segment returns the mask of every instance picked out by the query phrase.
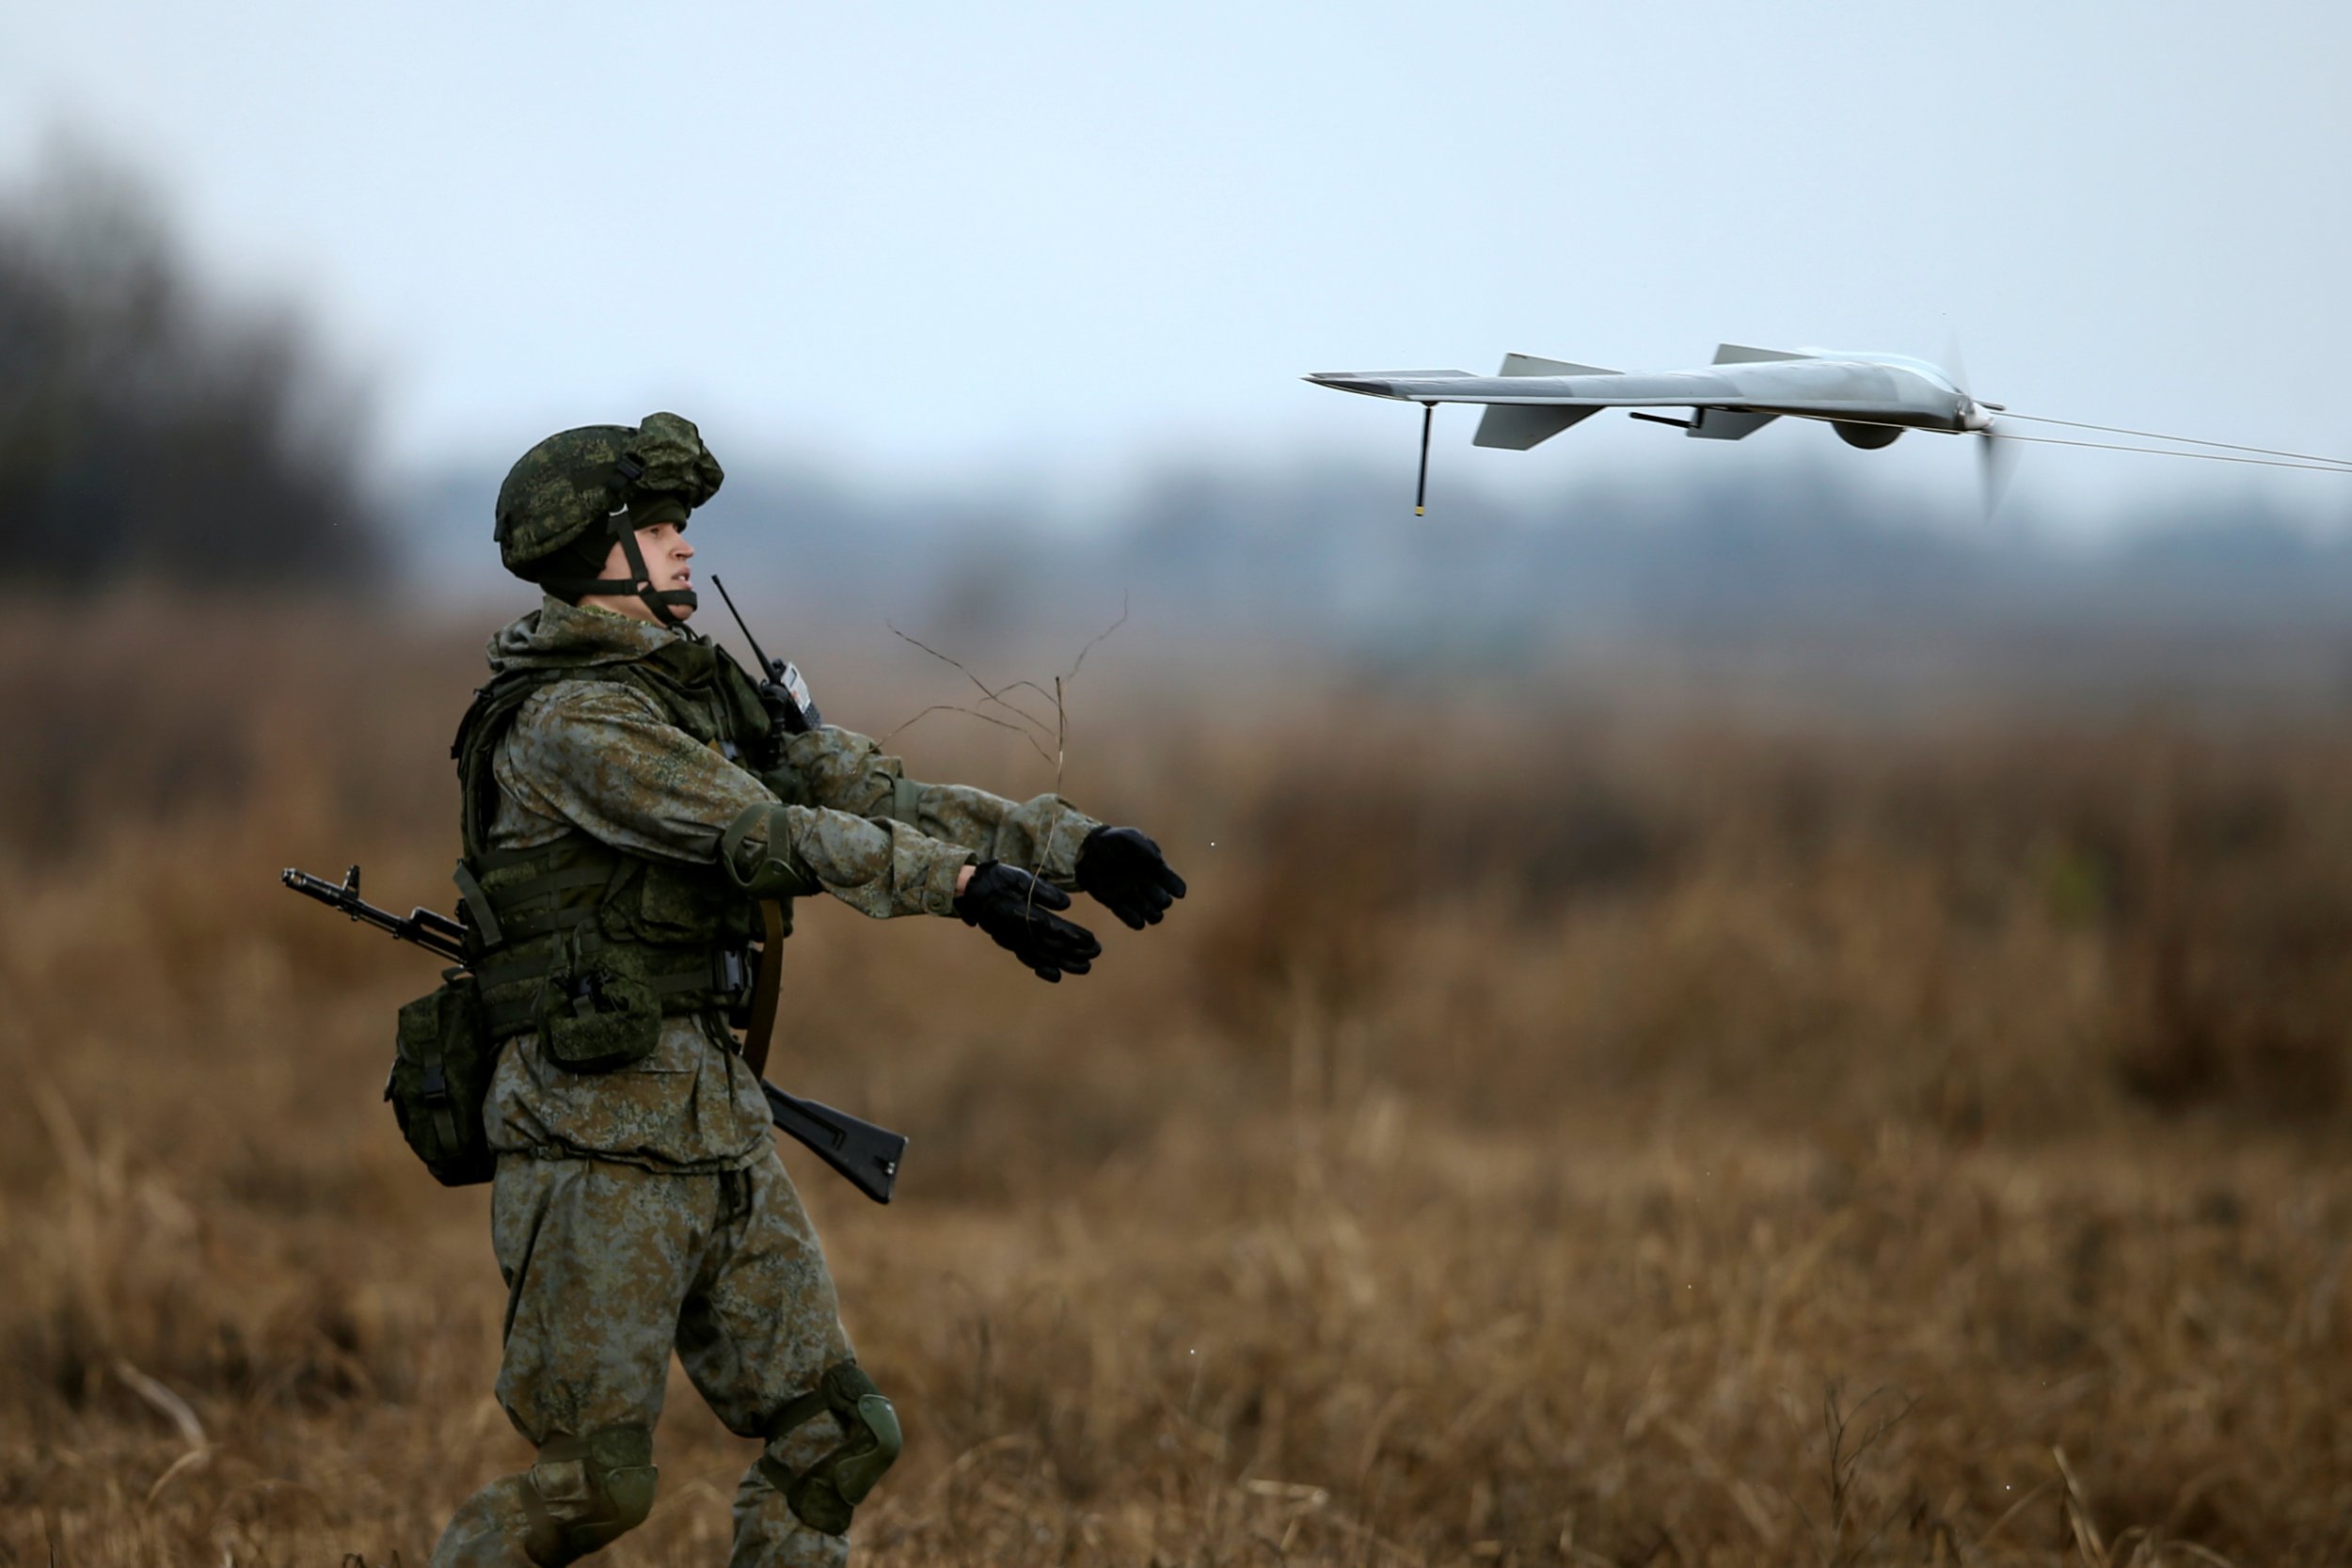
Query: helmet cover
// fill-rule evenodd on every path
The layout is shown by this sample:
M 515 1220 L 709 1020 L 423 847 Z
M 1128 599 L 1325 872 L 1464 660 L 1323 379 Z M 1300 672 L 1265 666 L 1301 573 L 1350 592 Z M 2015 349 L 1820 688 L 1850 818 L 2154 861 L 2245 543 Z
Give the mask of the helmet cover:
M 723 471 L 691 422 L 671 412 L 648 415 L 640 426 L 595 425 L 564 430 L 537 443 L 512 467 L 498 494 L 494 535 L 507 570 L 534 582 L 576 545 L 596 537 L 619 537 L 658 521 L 675 521 L 714 496 L 723 481 Z

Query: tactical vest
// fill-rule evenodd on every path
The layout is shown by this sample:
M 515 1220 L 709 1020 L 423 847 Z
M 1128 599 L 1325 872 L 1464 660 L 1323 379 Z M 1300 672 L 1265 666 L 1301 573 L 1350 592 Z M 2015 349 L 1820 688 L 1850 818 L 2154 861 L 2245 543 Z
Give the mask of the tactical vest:
M 526 699 L 558 681 L 608 681 L 627 686 L 649 698 L 669 723 L 734 759 L 759 749 L 769 723 L 751 680 L 710 642 L 688 637 L 629 662 L 508 671 L 476 692 L 452 747 L 461 784 L 463 856 L 454 872 L 490 1031 L 498 1040 L 542 1026 L 551 1010 L 591 1021 L 596 1013 L 626 1010 L 602 991 L 624 989 L 634 1006 L 664 1016 L 715 1010 L 737 1013 L 748 1004 L 754 976 L 749 943 L 760 933 L 756 906 L 733 888 L 719 865 L 687 866 L 617 849 L 575 828 L 529 849 L 493 848 L 489 834 L 501 799 L 491 759 Z M 566 1064 L 597 1071 L 597 1060 L 584 1058 Z

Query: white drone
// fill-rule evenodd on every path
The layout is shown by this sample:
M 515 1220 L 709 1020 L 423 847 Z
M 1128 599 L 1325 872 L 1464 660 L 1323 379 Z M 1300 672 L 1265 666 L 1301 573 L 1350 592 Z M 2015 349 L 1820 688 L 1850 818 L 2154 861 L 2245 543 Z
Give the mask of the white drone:
M 1320 372 L 1304 377 L 1314 385 L 1424 405 L 1416 515 L 1424 513 L 1430 421 L 1439 402 L 1486 404 L 1474 445 L 1525 451 L 1607 408 L 1626 408 L 1634 419 L 1682 427 L 1690 437 L 1738 441 L 1782 416 L 1827 421 L 1846 442 L 1859 449 L 1883 449 L 1910 429 L 1974 436 L 1979 439 L 1988 508 L 1996 498 L 2002 476 L 2001 444 L 2018 440 L 2211 458 L 2217 454 L 2031 436 L 1997 426 L 1994 416 L 2289 460 L 2267 464 L 2352 472 L 2352 461 L 2027 416 L 2009 416 L 2004 404 L 1978 400 L 1948 371 L 1925 361 L 1891 354 L 1822 350 L 1786 351 L 1726 343 L 1718 347 L 1712 366 L 1692 370 L 1629 372 L 1512 353 L 1493 377 L 1454 370 Z M 1649 411 L 1660 408 L 1688 408 L 1687 420 Z

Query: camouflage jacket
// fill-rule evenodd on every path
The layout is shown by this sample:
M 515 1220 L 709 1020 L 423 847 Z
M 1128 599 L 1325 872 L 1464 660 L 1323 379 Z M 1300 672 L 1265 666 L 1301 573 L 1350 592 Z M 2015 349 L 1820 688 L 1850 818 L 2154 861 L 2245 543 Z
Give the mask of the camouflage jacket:
M 1097 822 L 1049 794 L 1018 803 L 975 788 L 904 783 L 901 764 L 862 735 L 827 726 L 792 738 L 783 769 L 764 779 L 668 722 L 652 700 L 616 681 L 555 679 L 527 699 L 491 757 L 500 797 L 488 837 L 497 848 L 532 847 L 575 828 L 624 852 L 692 864 L 713 864 L 724 832 L 747 807 L 784 801 L 787 845 L 749 841 L 739 853 L 747 861 L 771 856 L 868 917 L 950 912 L 957 872 L 982 857 L 1017 864 L 1062 886 L 1072 885 L 1079 845 Z M 603 1075 L 574 1074 L 545 1059 L 532 1034 L 510 1041 L 495 1071 L 485 1114 L 491 1145 L 503 1151 L 589 1155 L 666 1169 L 735 1168 L 758 1156 L 770 1125 L 763 1095 L 723 1030 L 706 1016 L 666 1018 L 659 1049 L 636 1066 Z M 637 658 L 690 633 L 551 599 L 493 638 L 488 652 L 491 670 L 574 668 Z

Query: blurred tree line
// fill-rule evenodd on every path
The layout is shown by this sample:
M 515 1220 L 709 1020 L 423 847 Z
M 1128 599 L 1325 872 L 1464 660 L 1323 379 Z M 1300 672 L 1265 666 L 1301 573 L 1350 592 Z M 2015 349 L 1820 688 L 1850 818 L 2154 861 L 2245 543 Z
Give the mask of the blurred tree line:
M 152 192 L 120 167 L 81 148 L 58 147 L 24 188 L 0 197 L 0 516 L 9 524 L 10 547 L 0 551 L 0 586 L 88 592 L 128 579 L 212 586 L 358 586 L 379 559 L 380 520 L 357 464 L 361 419 L 358 388 L 326 367 L 291 308 L 237 306 L 208 291 L 193 274 Z

